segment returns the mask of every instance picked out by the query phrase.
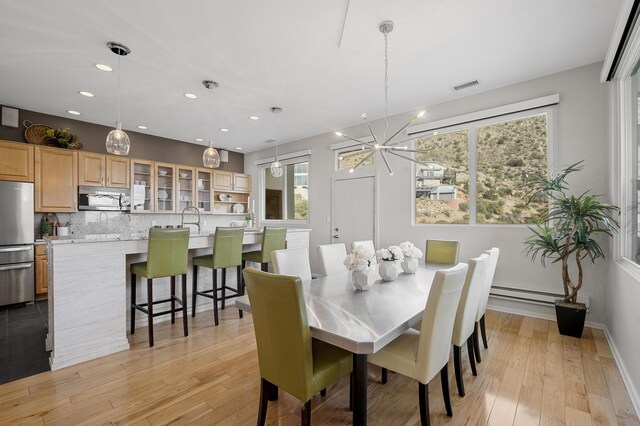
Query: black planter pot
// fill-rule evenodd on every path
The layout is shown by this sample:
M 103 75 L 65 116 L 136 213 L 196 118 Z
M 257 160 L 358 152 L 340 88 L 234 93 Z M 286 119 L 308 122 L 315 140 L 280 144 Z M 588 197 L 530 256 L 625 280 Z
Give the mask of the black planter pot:
M 556 315 L 558 328 L 561 335 L 565 335 L 573 337 L 581 338 L 584 327 L 586 316 L 586 305 L 579 303 L 573 304 L 564 302 L 560 300 L 556 300 L 555 305 Z

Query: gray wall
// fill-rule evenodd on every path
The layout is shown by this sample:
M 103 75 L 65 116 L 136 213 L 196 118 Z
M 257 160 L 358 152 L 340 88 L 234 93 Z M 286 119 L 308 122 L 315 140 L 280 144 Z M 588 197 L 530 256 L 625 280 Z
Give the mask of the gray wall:
M 0 139 L 4 140 L 25 142 L 24 133 L 25 129 L 22 124 L 25 119 L 37 124 L 44 124 L 54 128 L 70 128 L 71 132 L 78 136 L 79 140 L 83 145 L 83 151 L 93 152 L 106 154 L 105 145 L 105 140 L 108 133 L 112 128 L 96 124 L 25 110 L 20 110 L 20 128 L 12 128 L 0 126 Z M 134 158 L 181 164 L 185 165 L 202 167 L 202 155 L 205 147 L 200 145 L 155 136 L 137 132 L 126 130 L 131 142 L 129 157 Z M 244 172 L 244 154 L 229 151 L 229 161 L 220 165 L 220 170 Z
M 558 165 L 566 165 L 584 159 L 586 172 L 580 173 L 580 180 L 573 182 L 572 188 L 577 192 L 590 189 L 599 194 L 607 194 L 608 164 L 609 152 L 607 144 L 607 87 L 599 82 L 601 64 L 597 63 L 428 107 L 428 120 L 437 120 L 556 93 L 561 94 L 558 109 Z M 412 196 L 411 189 L 411 167 L 409 162 L 394 158 L 390 161 L 395 172 L 394 176 L 389 176 L 381 161 L 376 164 L 378 202 L 378 247 L 410 240 L 421 246 L 427 238 L 458 239 L 461 243 L 461 259 L 465 260 L 492 246 L 500 247 L 501 254 L 494 282 L 506 286 L 555 292 L 562 292 L 559 265 L 550 266 L 546 269 L 524 257 L 522 241 L 530 234 L 526 226 L 478 225 L 411 225 Z M 283 154 L 311 149 L 309 215 L 311 255 L 313 271 L 320 272 L 315 245 L 330 243 L 331 181 L 342 174 L 334 171 L 334 156 L 329 145 L 342 141 L 331 132 L 279 146 L 279 152 Z M 587 265 L 583 295 L 590 296 L 591 308 L 588 320 L 602 322 L 605 316 L 605 287 L 608 276 L 607 263 L 598 263 L 595 267 Z M 245 154 L 245 170 L 257 177 L 256 160 L 273 156 L 273 149 L 268 149 Z M 390 118 L 390 130 L 394 131 L 406 122 L 419 108 Z M 348 129 L 334 129 L 356 137 L 368 136 L 365 126 L 356 126 Z M 383 128 L 382 119 L 372 124 L 380 132 Z M 253 193 L 258 191 L 259 179 L 253 179 Z M 553 315 L 551 309 L 543 308 L 541 313 Z M 531 305 L 523 306 L 527 309 L 539 310 Z

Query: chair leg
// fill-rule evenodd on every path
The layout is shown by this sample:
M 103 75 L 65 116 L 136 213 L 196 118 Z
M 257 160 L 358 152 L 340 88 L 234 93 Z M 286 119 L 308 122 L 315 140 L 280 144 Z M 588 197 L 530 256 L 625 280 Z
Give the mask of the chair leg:
M 461 349 L 458 345 L 453 345 L 454 353 L 453 357 L 454 361 L 454 367 L 458 392 L 460 397 L 465 397 L 465 392 L 462 373 L 461 362 Z
M 261 270 L 264 272 L 268 272 L 268 263 L 262 263 L 261 266 Z
M 171 324 L 175 324 L 175 295 L 176 279 L 175 275 L 170 278 L 171 284 L 170 283 L 171 297 L 171 303 L 170 301 L 171 307 Z
M 382 384 L 386 384 L 388 381 L 388 369 L 384 368 L 382 368 L 381 375 L 381 382 Z
M 301 411 L 301 426 L 310 426 L 311 424 L 311 400 L 309 400 L 302 406 Z
M 260 394 L 260 400 L 258 417 L 257 426 L 264 426 L 266 421 L 267 408 L 268 404 L 268 397 L 271 384 L 263 378 L 261 379 Z
M 152 295 L 153 279 L 147 279 L 147 295 L 148 303 L 147 307 L 148 313 L 148 323 L 149 343 L 149 347 L 154 347 L 153 324 L 153 299 Z
M 136 303 L 136 288 L 137 282 L 136 275 L 132 273 L 131 276 L 131 309 L 130 307 L 131 313 L 130 317 L 131 323 L 131 334 L 133 335 L 135 332 L 135 319 L 136 313 L 135 315 L 136 310 L 134 306 Z
M 221 309 L 223 310 L 225 309 L 226 295 L 226 268 L 222 268 L 221 272 L 222 276 L 222 292 Z
M 272 384 L 270 385 L 269 396 L 269 401 L 274 401 L 278 400 L 278 386 Z
M 243 279 L 240 266 L 237 266 L 237 281 L 238 295 L 240 296 L 244 295 L 244 286 Z M 239 318 L 243 318 L 243 312 L 240 308 L 239 311 Z
M 473 345 L 473 339 L 471 335 L 467 340 L 467 347 L 470 364 L 473 376 L 477 376 L 477 371 L 475 361 L 475 351 Z
M 479 344 L 478 329 L 478 322 L 476 322 L 474 326 L 473 338 L 474 350 L 474 355 L 477 363 L 481 363 L 481 357 Z
M 327 393 L 327 391 L 325 387 L 324 389 L 322 389 L 320 393 L 321 397 L 326 397 Z
M 187 299 L 187 288 L 186 290 L 187 282 L 187 275 L 183 274 L 181 279 L 182 289 L 182 312 L 183 320 L 184 336 L 187 337 L 188 335 L 188 313 L 187 315 L 188 310 L 186 301 Z
M 197 281 L 198 267 L 197 265 L 193 265 L 192 282 L 192 317 L 195 317 L 196 313 L 196 309 L 197 289 Z
M 480 327 L 483 343 L 485 349 L 488 349 L 487 337 L 486 332 L 485 319 L 485 315 L 483 315 L 480 319 L 479 324 L 480 322 Z
M 213 269 L 212 271 L 213 277 L 213 294 L 214 316 L 214 323 L 216 327 L 219 324 L 218 313 L 218 308 L 217 287 L 217 269 Z
M 452 410 L 449 391 L 448 368 L 448 362 L 441 371 L 441 380 L 443 396 L 446 410 L 448 416 L 452 418 Z
M 429 426 L 430 424 L 429 402 L 428 395 L 428 384 L 423 384 L 419 382 L 419 401 L 421 424 L 423 426 Z

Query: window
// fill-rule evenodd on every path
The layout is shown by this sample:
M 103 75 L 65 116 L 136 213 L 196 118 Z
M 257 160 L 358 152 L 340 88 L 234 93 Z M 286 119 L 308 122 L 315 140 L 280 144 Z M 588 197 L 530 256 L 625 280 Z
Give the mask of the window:
M 337 153 L 337 170 L 351 169 L 360 163 L 369 153 L 367 152 L 362 152 L 361 148 L 352 148 L 345 151 L 341 151 Z M 372 155 L 367 158 L 360 166 L 361 167 L 370 166 L 374 165 L 374 156 Z
M 524 197 L 527 192 L 526 184 L 531 177 L 547 171 L 549 163 L 550 120 L 552 108 L 546 107 L 531 111 L 519 112 L 438 129 L 418 136 L 415 141 L 416 150 L 429 151 L 429 154 L 417 153 L 416 158 L 421 164 L 415 164 L 415 224 L 534 224 L 547 207 L 545 200 L 525 204 Z
M 282 176 L 278 178 L 273 177 L 270 172 L 270 163 L 262 166 L 263 186 L 263 220 L 295 220 L 308 221 L 309 171 L 309 160 L 298 160 L 281 161 L 284 166 L 284 172 Z
M 621 206 L 621 229 L 622 239 L 625 243 L 622 252 L 623 256 L 636 263 L 640 263 L 640 246 L 639 241 L 640 237 L 639 228 L 638 208 L 639 200 L 638 185 L 639 153 L 640 145 L 638 141 L 639 136 L 638 127 L 640 123 L 640 95 L 639 91 L 640 83 L 640 75 L 636 70 L 627 81 L 625 89 L 628 93 L 627 98 L 629 102 L 628 109 L 629 116 L 627 123 L 630 128 L 626 129 L 626 159 L 622 160 L 629 164 L 625 168 L 627 175 L 623 182 L 624 200 Z M 638 70 L 640 64 L 633 68 Z

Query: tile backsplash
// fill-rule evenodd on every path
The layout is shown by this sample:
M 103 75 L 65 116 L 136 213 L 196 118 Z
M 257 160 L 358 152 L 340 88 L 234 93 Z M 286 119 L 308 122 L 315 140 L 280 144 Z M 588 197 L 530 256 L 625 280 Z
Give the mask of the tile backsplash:
M 154 224 L 160 226 L 171 225 L 175 226 L 180 225 L 182 216 L 178 214 L 134 214 L 119 212 L 108 212 L 84 211 L 75 213 L 57 213 L 58 221 L 63 222 L 70 222 L 70 234 L 76 236 L 83 236 L 89 234 L 129 234 L 146 233 Z M 214 231 L 217 226 L 229 226 L 233 220 L 244 220 L 244 215 L 201 215 L 200 223 L 202 232 Z M 36 237 L 40 237 L 39 226 L 42 214 L 35 214 L 34 220 Z M 190 214 L 185 216 L 185 222 L 197 222 L 197 215 Z M 195 232 L 196 227 L 192 226 Z

